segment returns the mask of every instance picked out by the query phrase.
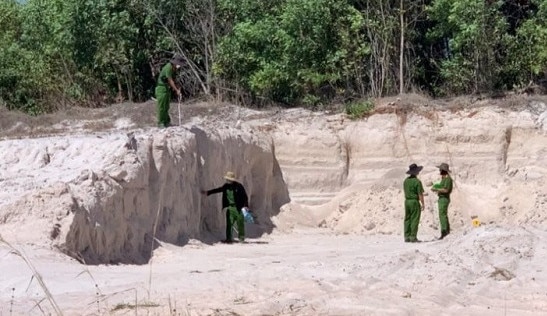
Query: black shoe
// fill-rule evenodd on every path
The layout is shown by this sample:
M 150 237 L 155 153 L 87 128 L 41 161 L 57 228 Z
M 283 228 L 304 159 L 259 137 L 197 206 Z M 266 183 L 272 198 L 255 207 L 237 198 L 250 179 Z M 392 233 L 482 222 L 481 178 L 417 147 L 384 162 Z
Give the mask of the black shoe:
M 221 240 L 221 243 L 231 244 L 235 241 L 226 239 L 225 240 Z
M 439 240 L 441 240 L 449 234 L 449 232 L 444 231 L 442 232 L 441 233 L 441 237 L 440 235 Z

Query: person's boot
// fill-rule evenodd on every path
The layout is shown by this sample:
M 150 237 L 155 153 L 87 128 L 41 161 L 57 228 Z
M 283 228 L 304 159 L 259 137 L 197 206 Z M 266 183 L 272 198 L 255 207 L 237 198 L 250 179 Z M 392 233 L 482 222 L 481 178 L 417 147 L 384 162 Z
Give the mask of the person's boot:
M 439 239 L 440 240 L 441 240 L 449 234 L 447 231 L 441 231 L 441 235 Z

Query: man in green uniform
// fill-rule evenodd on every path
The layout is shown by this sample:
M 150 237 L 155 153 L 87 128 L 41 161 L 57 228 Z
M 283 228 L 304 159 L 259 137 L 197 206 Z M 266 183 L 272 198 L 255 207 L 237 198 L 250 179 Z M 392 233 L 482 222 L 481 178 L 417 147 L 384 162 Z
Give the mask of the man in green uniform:
M 438 187 L 432 188 L 432 191 L 437 192 L 438 196 L 438 201 L 439 217 L 441 229 L 441 235 L 439 239 L 442 239 L 447 236 L 450 232 L 450 226 L 448 218 L 447 213 L 448 206 L 450 202 L 450 195 L 452 191 L 453 185 L 453 181 L 450 175 L 449 164 L 443 163 L 437 167 L 440 169 L 441 181 Z
M 421 181 L 416 177 L 423 168 L 423 166 L 418 166 L 415 164 L 411 164 L 408 171 L 406 173 L 410 175 L 404 180 L 403 186 L 405 198 L 404 238 L 405 242 L 420 242 L 417 238 L 418 227 L 420 219 L 421 213 L 424 207 L 423 187 Z
M 248 197 L 242 184 L 236 181 L 235 173 L 228 171 L 224 177 L 226 182 L 223 186 L 207 191 L 202 191 L 202 194 L 211 195 L 211 194 L 222 193 L 222 208 L 226 210 L 226 239 L 221 242 L 232 243 L 233 239 L 232 235 L 233 225 L 237 223 L 238 238 L 242 243 L 245 239 L 245 234 L 244 217 L 242 213 L 242 207 L 248 207 Z
M 168 127 L 170 124 L 169 107 L 171 99 L 171 92 L 174 91 L 179 99 L 181 95 L 181 91 L 176 85 L 174 81 L 176 70 L 180 68 L 183 62 L 180 57 L 175 57 L 161 69 L 158 79 L 155 91 L 155 95 L 157 102 L 158 125 L 161 127 Z

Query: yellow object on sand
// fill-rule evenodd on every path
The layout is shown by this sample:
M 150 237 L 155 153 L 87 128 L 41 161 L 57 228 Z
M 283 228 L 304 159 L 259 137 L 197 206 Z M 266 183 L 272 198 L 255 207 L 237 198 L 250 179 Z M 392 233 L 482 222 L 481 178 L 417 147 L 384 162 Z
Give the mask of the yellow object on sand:
M 473 227 L 477 227 L 481 226 L 481 223 L 479 219 L 478 218 L 474 218 L 473 220 L 472 218 L 472 223 Z

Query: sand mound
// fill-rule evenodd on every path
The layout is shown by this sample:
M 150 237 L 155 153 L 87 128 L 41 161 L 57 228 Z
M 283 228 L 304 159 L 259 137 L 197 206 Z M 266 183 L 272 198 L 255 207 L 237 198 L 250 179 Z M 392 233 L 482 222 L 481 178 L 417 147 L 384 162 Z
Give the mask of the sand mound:
M 335 233 L 376 234 L 401 234 L 403 212 L 401 186 L 407 165 L 416 162 L 426 167 L 420 176 L 428 193 L 426 210 L 422 216 L 420 233 L 431 237 L 438 233 L 437 199 L 427 188 L 439 178 L 435 166 L 441 162 L 449 162 L 456 185 L 450 208 L 451 226 L 456 230 L 471 226 L 471 216 L 477 216 L 485 225 L 502 224 L 543 225 L 547 219 L 543 210 L 547 202 L 546 169 L 547 128 L 545 124 L 547 106 L 543 102 L 529 101 L 515 110 L 492 107 L 477 107 L 446 110 L 424 106 L 409 110 L 389 105 L 377 109 L 378 113 L 360 121 L 350 121 L 342 114 L 329 115 L 297 109 L 267 114 L 246 109 L 236 111 L 231 107 L 215 109 L 229 121 L 217 117 L 193 119 L 201 128 L 148 129 L 128 134 L 117 132 L 0 141 L 0 180 L 6 189 L 2 192 L 0 220 L 5 238 L 36 243 L 50 243 L 87 262 L 146 262 L 149 258 L 154 233 L 159 240 L 181 245 L 191 238 L 207 239 L 209 232 L 221 237 L 224 223 L 217 199 L 199 196 L 199 189 L 221 185 L 223 172 L 228 169 L 236 171 L 247 188 L 261 227 L 251 234 L 270 232 L 274 226 L 285 231 L 300 226 L 324 227 Z M 284 206 L 281 214 L 270 220 L 289 199 L 289 189 L 292 202 Z
M 246 187 L 252 208 L 260 224 L 249 227 L 250 235 L 270 232 L 272 228 L 270 217 L 278 212 L 281 205 L 288 201 L 288 193 L 280 170 L 267 138 L 255 136 L 248 131 L 229 129 L 212 130 L 194 127 L 190 130 L 179 128 L 129 134 L 112 133 L 108 135 L 59 137 L 0 142 L 2 186 L 8 188 L 3 193 L 0 217 L 3 236 L 6 240 L 55 246 L 86 263 L 145 262 L 151 257 L 154 239 L 179 245 L 185 244 L 190 238 L 206 238 L 210 233 L 222 236 L 224 215 L 220 210 L 220 198 L 201 196 L 200 190 L 222 185 L 224 170 L 233 170 Z
M 465 109 L 455 112 L 423 108 L 403 115 L 399 113 L 375 115 L 363 121 L 349 122 L 343 116 L 313 117 L 302 114 L 298 119 L 277 126 L 274 135 L 277 155 L 289 187 L 292 201 L 274 221 L 281 229 L 290 229 L 300 225 L 324 227 L 339 233 L 378 234 L 400 234 L 402 229 L 403 205 L 402 184 L 407 166 L 414 162 L 426 166 L 420 176 L 426 190 L 426 209 L 422 216 L 419 234 L 438 235 L 438 219 L 436 197 L 429 189 L 433 182 L 439 181 L 438 171 L 435 166 L 442 162 L 450 163 L 455 186 L 449 211 L 452 229 L 471 226 L 471 216 L 477 216 L 485 225 L 496 224 L 541 225 L 546 223 L 545 207 L 547 202 L 547 131 L 543 122 L 547 114 L 547 104 L 532 102 L 517 112 L 493 107 Z

